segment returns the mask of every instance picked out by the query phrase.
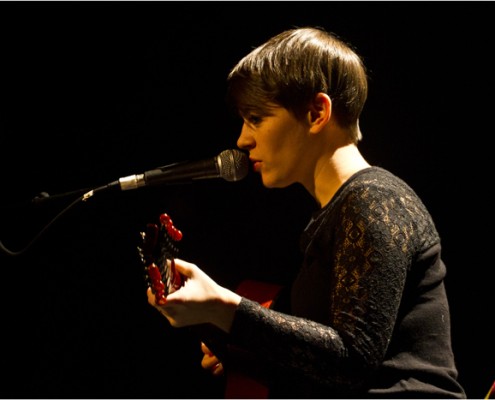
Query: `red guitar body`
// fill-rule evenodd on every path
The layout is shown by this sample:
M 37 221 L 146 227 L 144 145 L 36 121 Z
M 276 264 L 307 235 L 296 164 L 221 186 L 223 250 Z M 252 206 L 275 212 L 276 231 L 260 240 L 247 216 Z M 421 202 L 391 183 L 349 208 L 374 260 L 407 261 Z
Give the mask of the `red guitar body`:
M 229 399 L 242 398 L 244 399 L 249 398 L 253 399 L 268 398 L 268 388 L 258 381 L 252 378 L 234 371 L 227 371 L 227 376 L 225 394 L 225 398 Z M 282 287 L 278 285 L 252 280 L 244 280 L 238 287 L 236 291 L 239 295 L 250 299 L 259 303 L 266 308 L 271 308 Z
M 182 239 L 182 232 L 175 227 L 170 217 L 166 214 L 160 214 L 160 224 L 147 224 L 145 233 L 141 231 L 142 243 L 138 248 L 140 257 L 145 269 L 145 277 L 148 285 L 153 290 L 157 304 L 165 304 L 167 295 L 180 288 L 184 282 L 183 278 L 175 269 L 174 259 L 177 257 L 178 251 L 177 243 Z M 254 379 L 234 371 L 226 371 L 226 378 L 225 398 L 231 399 L 238 398 L 268 398 L 268 388 L 261 383 Z M 238 286 L 236 293 L 259 303 L 264 307 L 271 308 L 275 299 L 281 290 L 281 286 L 252 280 L 245 280 Z

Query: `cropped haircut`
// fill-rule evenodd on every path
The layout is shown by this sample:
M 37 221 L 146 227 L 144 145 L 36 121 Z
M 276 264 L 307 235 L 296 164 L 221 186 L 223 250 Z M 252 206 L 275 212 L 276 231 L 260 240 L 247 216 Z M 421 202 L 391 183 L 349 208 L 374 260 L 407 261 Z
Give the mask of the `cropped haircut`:
M 285 31 L 271 38 L 267 42 L 256 48 L 238 62 L 228 75 L 227 101 L 241 117 L 253 113 L 266 114 L 270 104 L 284 107 L 298 118 L 304 118 L 316 94 L 320 92 L 326 93 L 332 101 L 332 114 L 339 126 L 350 130 L 352 142 L 357 143 L 362 137 L 359 125 L 359 118 L 367 98 L 368 89 L 367 72 L 361 58 L 354 50 L 335 35 L 320 28 L 304 27 Z

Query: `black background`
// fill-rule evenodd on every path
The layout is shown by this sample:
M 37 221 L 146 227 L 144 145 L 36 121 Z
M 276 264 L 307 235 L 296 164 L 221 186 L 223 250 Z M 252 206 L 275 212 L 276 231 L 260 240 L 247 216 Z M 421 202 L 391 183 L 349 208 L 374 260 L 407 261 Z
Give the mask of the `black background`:
M 453 343 L 462 384 L 471 398 L 483 398 L 495 377 L 493 342 L 492 256 L 491 144 L 494 104 L 492 3 L 483 2 L 1 2 L 0 7 L 0 152 L 1 190 L 0 239 L 9 249 L 20 250 L 76 196 L 32 206 L 31 199 L 43 190 L 52 195 L 103 185 L 122 177 L 178 161 L 213 157 L 226 148 L 235 148 L 240 124 L 227 114 L 224 99 L 226 74 L 236 61 L 254 47 L 285 28 L 319 24 L 352 43 L 365 60 L 370 72 L 370 96 L 361 120 L 364 139 L 360 148 L 371 163 L 387 168 L 410 183 L 430 209 L 442 237 L 452 315 Z M 258 176 L 249 175 L 244 181 L 232 183 L 221 180 L 100 194 L 68 210 L 23 256 L 11 257 L 1 253 L 1 396 L 17 398 L 143 397 L 222 397 L 221 381 L 213 382 L 200 368 L 201 355 L 197 339 L 188 329 L 174 329 L 147 304 L 143 276 L 136 249 L 143 226 L 167 211 L 184 234 L 180 256 L 198 264 L 220 283 L 233 289 L 243 278 L 254 278 L 286 284 L 294 274 L 299 256 L 297 238 L 314 206 L 301 187 L 271 190 L 263 189 Z

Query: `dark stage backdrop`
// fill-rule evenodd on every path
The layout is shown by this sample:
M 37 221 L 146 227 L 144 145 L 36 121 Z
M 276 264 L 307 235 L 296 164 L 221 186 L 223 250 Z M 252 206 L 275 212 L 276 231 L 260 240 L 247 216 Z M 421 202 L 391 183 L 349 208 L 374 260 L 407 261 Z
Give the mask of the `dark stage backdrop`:
M 493 338 L 488 327 L 494 314 L 491 277 L 493 253 L 488 143 L 491 138 L 494 84 L 491 51 L 495 37 L 492 26 L 493 7 L 490 2 L 198 2 L 1 2 L 0 7 L 0 163 L 1 179 L 0 240 L 13 251 L 22 248 L 53 218 L 75 198 L 69 197 L 34 207 L 30 200 L 43 190 L 53 195 L 78 189 L 96 187 L 128 175 L 175 162 L 213 157 L 224 149 L 235 148 L 240 124 L 228 115 L 224 102 L 226 74 L 239 58 L 272 35 L 293 26 L 318 25 L 335 32 L 352 43 L 365 60 L 371 77 L 369 100 L 361 120 L 364 137 L 361 148 L 371 163 L 387 168 L 410 183 L 431 210 L 443 240 L 444 258 L 448 267 L 447 289 L 450 297 L 454 346 L 461 380 L 471 398 L 484 396 L 495 376 Z M 263 189 L 258 176 L 250 175 L 241 182 L 210 180 L 187 185 L 147 188 L 134 191 L 103 193 L 70 209 L 24 254 L 15 258 L 0 253 L 2 397 L 55 398 L 191 398 L 222 397 L 222 381 L 212 381 L 200 368 L 201 353 L 197 339 L 188 329 L 174 329 L 147 304 L 142 269 L 136 252 L 140 229 L 166 211 L 184 234 L 179 256 L 199 264 L 215 279 L 232 289 L 246 277 L 286 284 L 295 274 L 299 260 L 298 237 L 315 205 L 299 186 L 276 190 Z

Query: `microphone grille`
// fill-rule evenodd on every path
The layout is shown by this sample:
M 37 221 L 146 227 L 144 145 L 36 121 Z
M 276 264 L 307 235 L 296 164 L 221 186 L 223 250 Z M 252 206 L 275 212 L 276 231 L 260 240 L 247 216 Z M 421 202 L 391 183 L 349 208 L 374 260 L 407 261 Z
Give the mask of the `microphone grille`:
M 221 177 L 228 181 L 237 181 L 243 179 L 248 174 L 249 166 L 249 160 L 247 155 L 243 152 L 239 150 L 231 149 L 233 150 L 225 150 L 220 153 L 217 158 L 217 162 L 219 167 L 219 172 Z

